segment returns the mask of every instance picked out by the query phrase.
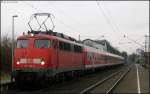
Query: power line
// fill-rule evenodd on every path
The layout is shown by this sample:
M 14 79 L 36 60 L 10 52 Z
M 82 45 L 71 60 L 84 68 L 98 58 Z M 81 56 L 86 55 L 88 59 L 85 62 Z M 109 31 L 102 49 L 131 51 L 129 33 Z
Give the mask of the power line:
M 33 9 L 37 11 L 39 11 L 39 9 L 35 8 L 33 5 L 28 3 L 24 1 L 21 2 L 27 5 Z
M 124 37 L 137 44 L 141 46 L 144 46 L 142 45 L 136 41 L 132 39 L 125 35 L 124 36 Z
M 66 24 L 61 20 L 57 18 L 56 19 L 57 21 L 62 24 L 68 28 L 69 28 L 73 31 L 75 32 L 77 33 L 79 32 L 76 32 L 77 31 L 80 31 L 76 29 L 76 30 L 76 31 L 74 31 L 75 29 L 75 28 L 72 27 Z M 30 4 L 26 2 L 22 2 L 25 4 L 29 6 L 33 9 L 37 11 L 39 11 L 39 9 L 38 9 L 31 4 Z
M 136 41 L 137 41 L 143 38 L 144 36 L 141 37 L 135 40 Z
M 120 42 L 117 44 L 131 44 L 133 42 Z
M 56 11 L 58 11 L 63 14 L 67 16 L 68 18 L 69 17 L 74 20 L 74 18 L 71 16 L 70 15 L 68 16 L 68 14 L 61 9 L 56 8 L 56 6 L 55 5 L 51 3 L 51 4 Z M 75 19 L 75 20 L 77 22 L 74 22 L 81 25 L 81 23 Z M 81 34 L 80 37 L 82 37 Z M 78 31 L 80 30 L 75 30 Z M 71 20 L 71 22 L 72 22 L 72 21 Z M 63 24 L 64 24 L 64 23 L 63 22 Z M 71 26 L 71 28 L 72 28 L 72 27 Z M 87 31 L 87 30 L 86 29 L 86 31 Z M 99 33 L 99 32 L 98 31 L 98 33 Z
M 121 32 L 119 28 L 117 23 L 116 23 L 112 17 L 111 13 L 110 12 L 106 7 L 105 9 L 107 13 L 111 19 L 113 23 L 116 28 L 116 32 L 117 30 L 121 35 Z
M 66 24 L 61 20 L 60 21 L 57 17 L 57 21 L 58 21 L 65 26 L 69 28 L 73 31 L 76 29 Z M 75 31 L 77 31 L 79 30 L 74 31 L 76 32 L 77 34 L 78 32 Z
M 127 39 L 139 45 L 142 45 L 136 41 L 140 40 L 138 39 L 139 40 L 134 40 L 130 38 L 127 36 L 126 37 Z M 116 23 L 114 21 L 114 24 L 119 32 L 121 33 L 119 30 L 119 29 Z M 106 8 L 106 10 L 110 15 L 110 13 Z M 111 14 L 110 17 L 112 18 Z M 124 33 L 123 32 L 123 34 L 124 34 Z
M 107 22 L 111 27 L 114 33 L 115 32 L 119 37 L 121 35 L 118 35 L 118 33 L 119 29 L 115 30 L 115 29 L 109 18 L 104 11 L 102 7 L 98 1 L 96 1 L 98 7 L 104 16 Z M 115 23 L 115 25 L 117 29 L 117 25 Z M 113 23 L 115 22 L 113 21 L 112 21 Z M 116 38 L 118 37 L 114 37 Z M 111 16 L 111 18 L 112 18 L 112 17 Z M 118 31 L 117 32 L 117 30 L 118 30 Z M 117 40 L 118 40 L 119 39 L 117 39 Z
M 117 31 L 114 29 L 113 25 L 110 20 L 109 18 L 105 13 L 103 9 L 98 2 L 97 0 L 97 4 L 99 8 L 100 10 L 101 8 L 101 11 L 106 19 L 106 20 L 110 26 L 111 26 L 113 31 L 117 33 L 115 34 L 119 34 L 117 32 L 118 30 L 120 32 L 117 26 L 114 22 L 113 20 L 113 22 L 117 29 Z M 57 18 L 55 19 L 59 21 L 58 22 L 62 24 L 68 28 L 72 30 L 70 31 L 73 31 L 77 33 L 81 32 L 80 31 L 66 24 L 61 20 Z M 33 5 L 26 2 L 22 2 L 29 6 L 33 9 L 37 11 L 39 11 L 39 9 L 35 8 Z M 126 38 L 139 45 L 141 45 L 141 44 L 132 39 L 130 39 L 127 35 Z M 112 18 L 111 14 L 110 17 Z M 108 10 L 107 11 L 108 13 Z M 76 32 L 77 31 L 79 32 Z
M 102 13 L 105 18 L 107 22 L 111 27 L 114 33 L 115 32 L 119 37 L 120 35 L 119 34 L 120 32 L 118 28 L 117 27 L 117 26 L 112 19 L 112 16 L 110 14 L 108 17 L 108 14 L 107 16 L 108 12 L 107 10 L 107 14 L 106 14 L 104 10 L 98 1 L 96 1 L 98 7 Z M 115 40 L 119 41 L 118 38 L 116 37 L 114 37 L 118 39 Z M 116 26 L 117 30 L 116 30 L 114 26 Z M 111 20 L 109 18 L 110 16 Z M 114 25 L 113 26 L 113 24 L 114 24 Z M 121 37 L 120 36 L 120 38 L 121 38 Z
M 61 12 L 59 13 L 66 15 L 64 16 L 70 17 L 73 21 L 74 19 L 75 24 L 76 23 L 81 25 L 81 23 L 79 22 L 71 16 L 69 15 L 61 9 L 56 7 L 54 4 L 50 3 L 53 7 L 53 9 L 54 7 L 56 11 Z M 75 21 L 76 21 L 77 22 L 75 22 Z
M 113 26 L 107 15 L 105 13 L 102 7 L 101 7 L 99 2 L 97 1 L 96 0 L 97 5 L 104 16 L 107 22 L 112 28 L 112 29 L 115 33 L 116 31 Z
M 99 8 L 100 9 L 101 9 L 104 16 L 105 16 L 106 20 L 112 27 L 113 31 L 118 32 L 121 34 L 121 33 L 117 25 L 114 21 L 113 19 L 112 21 L 114 24 L 117 30 L 117 31 L 114 29 L 112 24 L 110 20 L 107 15 L 106 15 L 104 11 L 98 2 L 97 0 L 97 4 Z M 132 39 L 127 36 L 126 37 L 123 33 L 124 37 L 125 37 L 129 40 L 135 43 L 136 44 L 140 45 L 141 47 L 141 44 L 136 41 Z M 109 12 L 109 16 L 111 17 L 112 20 L 112 16 L 111 16 L 109 11 L 107 10 L 106 10 L 108 14 Z M 117 32 L 116 34 L 118 34 Z

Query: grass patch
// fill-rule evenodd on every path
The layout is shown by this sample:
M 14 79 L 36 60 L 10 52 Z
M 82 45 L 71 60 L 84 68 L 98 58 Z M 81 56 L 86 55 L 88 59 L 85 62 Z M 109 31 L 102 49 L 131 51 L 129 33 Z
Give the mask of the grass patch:
M 8 73 L 6 73 L 2 72 L 0 76 L 1 81 L 6 80 L 10 80 L 11 79 L 11 75 Z

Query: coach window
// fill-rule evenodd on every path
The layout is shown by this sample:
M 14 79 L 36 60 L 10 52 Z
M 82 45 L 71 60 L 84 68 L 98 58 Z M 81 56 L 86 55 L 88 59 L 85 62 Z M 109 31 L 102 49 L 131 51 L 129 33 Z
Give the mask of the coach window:
M 99 62 L 101 59 L 101 55 L 99 55 Z
M 108 57 L 105 55 L 103 55 L 102 58 L 104 60 L 108 60 Z
M 101 60 L 102 55 L 99 54 L 99 60 Z
M 90 60 L 90 54 L 91 53 L 87 52 L 87 60 L 91 61 Z
M 34 45 L 36 48 L 49 48 L 51 45 L 51 41 L 49 40 L 35 40 Z
M 108 55 L 107 60 L 111 61 L 111 57 L 109 56 Z
M 88 60 L 91 61 L 94 59 L 94 54 L 90 52 L 88 52 L 87 55 Z
M 27 48 L 28 46 L 28 40 L 17 40 L 17 48 Z

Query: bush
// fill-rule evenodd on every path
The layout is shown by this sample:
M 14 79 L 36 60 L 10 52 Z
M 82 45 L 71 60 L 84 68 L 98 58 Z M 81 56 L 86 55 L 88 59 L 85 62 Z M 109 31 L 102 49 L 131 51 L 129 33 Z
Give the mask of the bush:
M 11 39 L 7 37 L 3 37 L 1 43 L 1 50 L 0 48 L 1 52 L 1 60 L 0 65 L 1 69 L 0 67 L 1 71 L 1 72 L 8 73 L 12 72 L 11 71 L 11 67 L 12 57 L 11 42 Z

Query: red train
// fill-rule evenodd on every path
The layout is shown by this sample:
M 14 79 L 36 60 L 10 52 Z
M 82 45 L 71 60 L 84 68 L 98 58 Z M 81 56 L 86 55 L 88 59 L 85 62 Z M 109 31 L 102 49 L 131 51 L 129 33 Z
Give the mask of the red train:
M 12 75 L 16 82 L 22 82 L 22 80 L 26 80 L 26 78 L 33 78 L 35 81 L 35 78 L 41 78 L 42 80 L 46 79 L 50 79 L 55 77 L 59 78 L 62 74 L 69 73 L 80 73 L 81 71 L 85 71 L 91 69 L 99 68 L 105 66 L 110 66 L 114 65 L 123 64 L 124 62 L 124 58 L 120 56 L 106 52 L 103 52 L 95 48 L 90 47 L 78 42 L 74 41 L 74 39 L 70 37 L 67 39 L 59 37 L 58 36 L 53 34 L 48 34 L 38 33 L 36 34 L 31 32 L 27 35 L 23 35 L 17 38 L 17 44 L 14 53 L 14 58 L 13 65 L 12 67 L 13 71 Z

